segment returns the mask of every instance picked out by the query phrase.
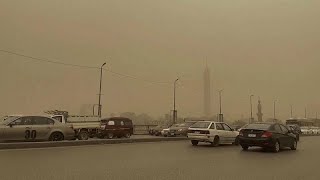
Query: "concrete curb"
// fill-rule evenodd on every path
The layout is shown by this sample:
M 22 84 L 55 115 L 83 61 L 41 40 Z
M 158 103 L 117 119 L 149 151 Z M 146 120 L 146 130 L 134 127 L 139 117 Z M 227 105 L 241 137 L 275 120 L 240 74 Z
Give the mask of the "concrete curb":
M 51 142 L 30 142 L 10 143 L 0 143 L 0 149 L 22 149 L 39 148 L 60 147 L 76 146 L 95 145 L 113 144 L 130 143 L 135 143 L 152 142 L 173 141 L 180 141 L 187 140 L 187 138 L 185 137 L 175 137 L 173 138 L 147 138 L 127 139 L 102 139 L 82 141 L 71 141 Z

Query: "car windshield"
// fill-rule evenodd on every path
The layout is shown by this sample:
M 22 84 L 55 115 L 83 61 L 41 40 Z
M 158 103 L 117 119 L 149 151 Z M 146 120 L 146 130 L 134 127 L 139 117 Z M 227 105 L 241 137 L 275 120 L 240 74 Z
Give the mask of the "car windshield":
M 5 117 L 3 121 L 0 122 L 0 125 L 6 125 L 10 123 L 14 120 L 18 118 L 17 116 L 8 116 L 10 117 Z
M 198 122 L 194 124 L 190 127 L 193 128 L 208 128 L 210 124 L 210 122 Z
M 249 124 L 243 129 L 249 129 L 264 130 L 268 130 L 270 128 L 271 124 Z

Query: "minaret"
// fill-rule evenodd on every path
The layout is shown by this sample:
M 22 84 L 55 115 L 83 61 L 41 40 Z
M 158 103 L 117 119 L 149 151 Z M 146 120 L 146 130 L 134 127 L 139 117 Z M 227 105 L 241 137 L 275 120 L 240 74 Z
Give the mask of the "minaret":
M 211 113 L 211 88 L 210 75 L 210 71 L 208 67 L 207 60 L 206 62 L 206 67 L 204 73 L 204 113 L 206 117 L 210 117 Z
M 262 112 L 262 107 L 260 98 L 259 96 L 258 105 L 258 113 L 257 114 L 258 118 L 258 122 L 262 122 L 263 113 Z

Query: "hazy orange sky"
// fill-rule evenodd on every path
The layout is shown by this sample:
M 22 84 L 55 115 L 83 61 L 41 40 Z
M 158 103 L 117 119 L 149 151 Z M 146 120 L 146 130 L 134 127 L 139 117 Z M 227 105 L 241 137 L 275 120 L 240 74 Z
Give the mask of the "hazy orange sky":
M 218 108 L 218 90 L 223 88 L 223 110 L 226 118 L 233 119 L 250 116 L 249 94 L 254 94 L 254 113 L 256 113 L 257 99 L 260 95 L 263 105 L 264 117 L 273 117 L 273 101 L 277 99 L 277 117 L 283 119 L 288 118 L 290 114 L 290 104 L 294 104 L 294 115 L 304 117 L 304 107 L 308 107 L 308 117 L 314 117 L 316 112 L 320 112 L 320 84 L 318 80 L 320 75 L 320 20 L 320 1 L 316 0 L 303 1 L 299 0 L 161 0 L 154 1 L 146 0 L 123 0 L 87 1 L 83 0 L 63 1 L 46 1 L 36 0 L 22 1 L 2 0 L 0 8 L 0 48 L 28 55 L 69 63 L 90 66 L 99 66 L 106 61 L 108 69 L 117 72 L 137 76 L 150 81 L 173 82 L 178 75 L 181 79 L 177 91 L 177 108 L 180 116 L 203 116 L 203 73 L 206 56 L 211 70 L 213 88 L 212 93 L 213 111 L 216 115 Z M 96 104 L 98 97 L 99 70 L 78 68 L 32 61 L 21 57 L 0 53 L 0 115 L 28 113 L 39 113 L 48 109 L 65 109 L 77 114 L 83 104 Z M 154 84 L 128 78 L 124 78 L 105 72 L 103 82 L 103 114 L 108 115 L 112 112 L 133 111 L 139 113 L 144 112 L 157 116 L 167 113 L 172 109 L 172 85 Z

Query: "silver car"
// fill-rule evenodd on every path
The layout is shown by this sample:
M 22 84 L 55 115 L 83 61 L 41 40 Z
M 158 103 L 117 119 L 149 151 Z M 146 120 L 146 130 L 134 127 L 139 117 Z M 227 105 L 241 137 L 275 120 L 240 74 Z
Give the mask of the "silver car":
M 0 141 L 41 141 L 45 140 L 54 141 L 70 140 L 75 139 L 74 130 L 70 126 L 61 123 L 51 118 L 44 116 L 8 116 L 5 120 L 0 122 Z

